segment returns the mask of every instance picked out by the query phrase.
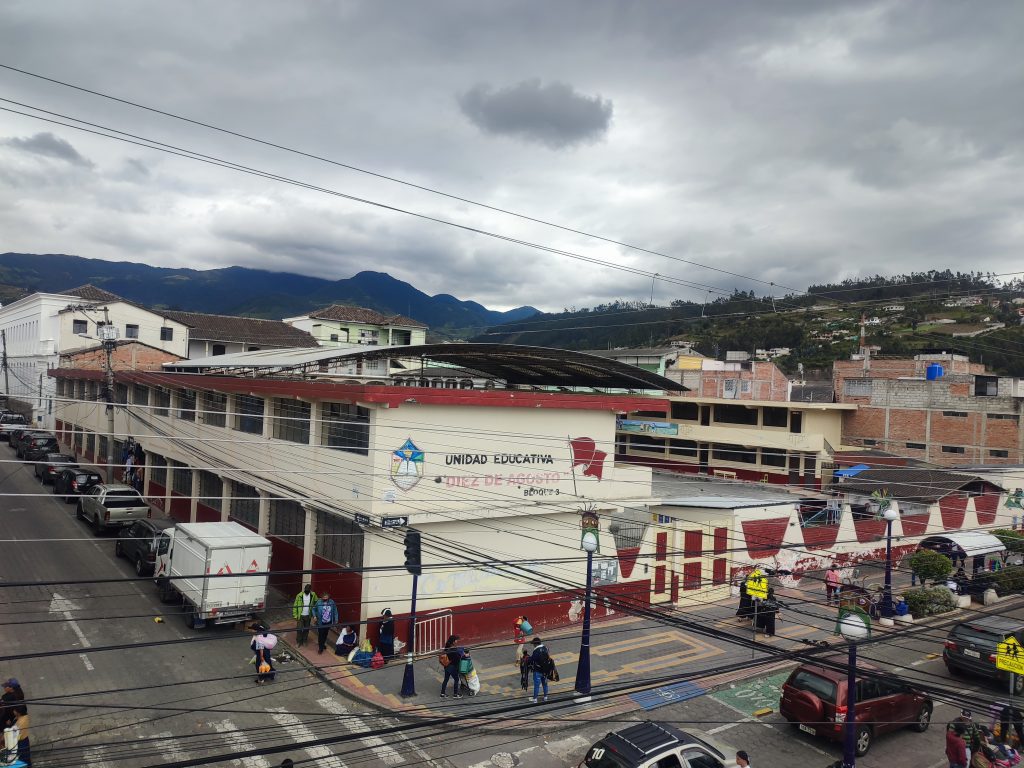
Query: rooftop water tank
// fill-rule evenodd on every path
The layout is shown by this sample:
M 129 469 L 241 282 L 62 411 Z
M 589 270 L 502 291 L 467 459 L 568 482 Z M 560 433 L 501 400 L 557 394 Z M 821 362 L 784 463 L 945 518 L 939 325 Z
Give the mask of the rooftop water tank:
M 944 375 L 944 370 L 943 366 L 937 363 L 932 363 L 927 366 L 926 373 L 926 379 L 929 381 L 933 381 L 942 378 Z

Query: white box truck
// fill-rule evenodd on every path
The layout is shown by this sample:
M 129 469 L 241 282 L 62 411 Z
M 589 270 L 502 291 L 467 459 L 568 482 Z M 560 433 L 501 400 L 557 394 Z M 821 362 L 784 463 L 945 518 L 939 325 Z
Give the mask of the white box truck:
M 185 609 L 186 622 L 190 628 L 203 628 L 209 620 L 215 623 L 238 623 L 254 616 L 265 608 L 272 542 L 235 522 L 207 522 L 203 523 L 181 523 L 163 531 L 158 541 L 154 576 L 162 603 L 172 603 L 180 600 Z

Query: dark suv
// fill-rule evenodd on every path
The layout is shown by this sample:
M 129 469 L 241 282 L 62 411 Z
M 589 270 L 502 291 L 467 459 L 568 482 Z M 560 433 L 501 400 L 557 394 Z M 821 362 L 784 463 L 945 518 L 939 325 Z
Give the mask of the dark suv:
M 102 483 L 103 479 L 99 473 L 78 467 L 62 469 L 53 479 L 53 491 L 55 495 L 63 496 L 65 503 L 73 503 L 77 502 L 77 497 L 85 493 L 94 486 Z
M 52 439 L 56 445 L 56 438 L 52 435 L 44 431 L 34 430 L 29 430 L 22 433 L 18 438 L 15 444 L 15 451 L 18 458 L 23 458 L 25 450 L 29 447 L 30 443 L 38 439 Z M 54 447 L 53 452 L 58 451 L 60 447 Z
M 1005 687 L 1011 675 L 996 668 L 996 651 L 997 645 L 1013 635 L 1019 642 L 1024 642 L 1024 622 L 1003 616 L 986 616 L 956 624 L 944 644 L 943 659 L 950 674 L 962 673 L 1001 681 Z M 1019 695 L 1024 694 L 1024 675 L 1015 675 L 1014 680 L 1014 694 Z
M 726 750 L 703 735 L 699 736 L 678 729 L 670 725 L 645 721 L 613 733 L 609 733 L 590 748 L 577 768 L 694 768 L 734 768 L 737 764 L 731 756 L 736 750 Z
M 54 479 L 59 472 L 66 468 L 78 468 L 78 464 L 74 456 L 56 452 L 50 452 L 40 458 L 35 465 L 35 474 L 43 485 L 53 483 Z
M 48 454 L 59 452 L 60 448 L 57 438 L 51 435 L 42 435 L 33 437 L 22 443 L 21 454 L 22 458 L 30 462 L 38 461 Z
M 783 686 L 780 704 L 780 715 L 804 732 L 836 741 L 844 740 L 847 706 L 847 676 L 845 656 L 825 657 L 839 665 L 842 671 L 811 662 L 797 667 Z M 856 682 L 856 755 L 861 756 L 868 752 L 877 735 L 909 726 L 922 733 L 928 729 L 934 704 L 928 695 L 895 680 L 876 677 L 860 677 Z M 867 664 L 859 664 L 858 668 L 866 672 L 878 670 Z
M 176 525 L 176 520 L 168 518 L 138 520 L 120 530 L 115 546 L 115 554 L 119 557 L 123 557 L 133 563 L 137 575 L 141 576 L 154 574 L 158 538 L 163 531 Z

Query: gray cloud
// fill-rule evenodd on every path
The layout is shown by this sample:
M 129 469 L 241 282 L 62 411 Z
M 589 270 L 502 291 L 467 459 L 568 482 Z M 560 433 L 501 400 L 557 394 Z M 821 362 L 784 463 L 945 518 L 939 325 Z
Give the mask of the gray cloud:
M 84 168 L 93 168 L 94 164 L 89 160 L 81 155 L 69 142 L 49 132 L 40 132 L 30 137 L 24 138 L 13 137 L 5 139 L 1 143 L 30 153 L 66 161 L 71 164 Z
M 483 131 L 498 135 L 511 136 L 557 149 L 584 143 L 596 142 L 604 137 L 610 125 L 613 112 L 613 103 L 598 95 L 588 96 L 579 93 L 566 83 L 556 82 L 542 84 L 540 80 L 534 79 L 494 91 L 488 84 L 477 84 L 459 97 L 458 102 L 463 114 Z

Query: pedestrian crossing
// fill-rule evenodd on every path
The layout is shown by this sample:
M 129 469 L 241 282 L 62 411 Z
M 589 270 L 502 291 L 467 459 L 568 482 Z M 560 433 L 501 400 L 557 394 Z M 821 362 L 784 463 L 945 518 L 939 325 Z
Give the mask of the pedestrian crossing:
M 264 717 L 241 716 L 233 719 L 209 719 L 197 724 L 192 732 L 178 736 L 168 730 L 144 733 L 137 727 L 133 742 L 108 734 L 104 744 L 84 745 L 80 750 L 81 764 L 96 768 L 132 768 L 199 759 L 213 754 L 256 752 L 271 743 L 275 749 L 266 756 L 254 754 L 224 762 L 236 768 L 274 768 L 286 757 L 321 768 L 350 768 L 340 754 L 355 754 L 354 763 L 363 766 L 369 764 L 395 768 L 407 762 L 401 751 L 410 751 L 412 763 L 429 762 L 429 756 L 400 736 L 385 738 L 374 733 L 390 724 L 384 716 L 370 715 L 357 705 L 344 702 L 338 697 L 331 695 L 303 702 L 301 707 L 267 707 L 262 709 Z M 310 743 L 325 738 L 344 736 L 350 733 L 356 739 L 332 745 Z M 277 749 L 294 743 L 294 751 Z M 374 755 L 372 761 L 367 761 L 367 753 Z M 391 745 L 393 740 L 401 749 Z

